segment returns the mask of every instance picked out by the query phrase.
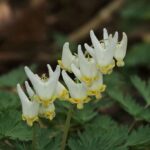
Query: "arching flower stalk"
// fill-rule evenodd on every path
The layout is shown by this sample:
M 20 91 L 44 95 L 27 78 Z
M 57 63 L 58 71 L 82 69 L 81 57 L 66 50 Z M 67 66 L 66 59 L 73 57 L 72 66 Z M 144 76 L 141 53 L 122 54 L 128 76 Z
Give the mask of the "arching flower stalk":
M 78 109 L 83 109 L 85 104 L 91 101 L 91 97 L 95 96 L 96 99 L 101 99 L 102 95 L 106 88 L 106 86 L 103 82 L 103 76 L 106 74 L 110 74 L 115 66 L 119 67 L 124 66 L 124 58 L 126 54 L 127 44 L 127 34 L 123 33 L 122 41 L 118 42 L 118 31 L 113 35 L 108 33 L 104 27 L 103 32 L 103 39 L 101 40 L 98 39 L 92 30 L 90 31 L 90 35 L 92 46 L 85 44 L 84 45 L 86 51 L 84 52 L 81 47 L 81 45 L 78 46 L 77 55 L 73 55 L 69 47 L 69 43 L 67 41 L 63 46 L 62 55 L 61 60 L 58 60 L 58 65 L 54 72 L 49 64 L 47 65 L 49 77 L 44 76 L 40 77 L 32 72 L 28 67 L 25 67 L 26 74 L 32 84 L 33 90 L 27 81 L 25 82 L 25 86 L 29 97 L 26 95 L 19 84 L 17 86 L 17 90 L 22 106 L 22 118 L 26 121 L 28 125 L 32 126 L 34 122 L 38 120 L 39 117 L 43 117 L 52 120 L 55 116 L 55 107 L 54 102 L 57 97 L 57 100 L 65 100 L 72 103 L 72 104 L 76 104 Z M 67 87 L 67 89 L 59 80 L 60 72 L 60 68 L 63 68 L 62 75 L 63 79 Z M 69 73 L 73 73 L 78 82 L 75 81 L 68 75 L 67 70 Z

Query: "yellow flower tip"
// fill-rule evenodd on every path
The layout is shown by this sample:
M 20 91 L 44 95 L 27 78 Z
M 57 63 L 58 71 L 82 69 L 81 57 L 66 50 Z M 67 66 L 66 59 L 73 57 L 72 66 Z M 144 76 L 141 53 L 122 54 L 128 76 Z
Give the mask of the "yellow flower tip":
M 123 67 L 125 64 L 123 60 L 117 60 L 117 66 L 119 67 Z
M 104 84 L 100 86 L 99 90 L 100 92 L 104 92 L 106 89 L 106 84 L 105 86 Z
M 101 99 L 102 98 L 102 94 L 101 93 L 105 91 L 106 87 L 106 85 L 102 84 L 104 85 L 102 85 L 98 88 L 94 90 L 89 90 L 88 92 L 88 96 L 95 96 L 97 100 L 98 99 Z
M 52 96 L 51 99 L 46 100 L 42 98 L 40 98 L 40 102 L 43 106 L 48 107 L 50 103 L 51 105 L 52 101 L 53 103 L 54 101 L 57 97 L 56 96 Z
M 83 103 L 79 103 L 78 105 L 77 103 L 77 109 L 83 109 Z
M 56 114 L 55 115 L 55 111 L 47 111 L 49 112 L 45 112 L 42 114 L 40 115 L 43 117 L 50 120 L 54 120 L 52 119 L 54 118 Z
M 83 105 L 84 103 L 88 103 L 91 99 L 88 97 L 80 99 L 74 98 L 69 98 L 69 101 L 74 104 L 77 104 L 77 108 L 79 109 L 83 109 Z
M 57 97 L 64 100 L 68 100 L 69 98 L 69 92 L 67 90 L 63 90 L 62 93 Z
M 106 74 L 111 74 L 113 69 L 115 65 L 114 64 L 111 64 L 106 66 L 101 67 L 103 66 L 99 67 L 101 72 L 101 73 Z
M 76 104 L 81 102 L 81 99 L 73 98 L 69 98 L 68 100 L 73 103 L 77 103 Z
M 95 97 L 96 97 L 97 100 L 100 100 L 102 98 L 102 94 L 100 93 L 96 93 Z
M 84 99 L 84 103 L 88 103 L 91 99 L 90 97 L 86 97 L 88 98 Z
M 39 118 L 38 117 L 38 116 L 31 117 L 23 115 L 22 116 L 22 120 L 26 121 L 28 125 L 29 126 L 33 126 L 33 124 L 36 120 L 37 122 Z
M 92 78 L 84 76 L 81 78 L 82 83 L 83 82 L 88 86 L 90 86 L 94 80 L 95 81 L 98 77 L 97 76 Z

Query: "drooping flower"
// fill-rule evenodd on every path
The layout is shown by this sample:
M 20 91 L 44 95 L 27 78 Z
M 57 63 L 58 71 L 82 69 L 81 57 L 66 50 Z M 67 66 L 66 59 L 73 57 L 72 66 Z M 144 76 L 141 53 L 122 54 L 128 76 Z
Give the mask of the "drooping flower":
M 120 43 L 118 44 L 117 45 L 115 51 L 114 56 L 117 61 L 117 66 L 119 67 L 124 66 L 124 61 L 123 60 L 126 54 L 127 46 L 127 36 L 123 31 L 123 37 Z
M 72 54 L 70 48 L 69 49 L 69 44 L 67 41 L 63 46 L 62 56 L 61 60 L 58 60 L 58 64 L 59 64 L 61 68 L 67 71 L 71 72 L 71 64 L 74 64 L 72 63 L 77 64 L 78 62 L 78 60 L 76 56 Z
M 41 79 L 43 78 L 37 77 L 39 76 L 35 74 L 27 67 L 25 67 L 25 71 L 32 84 L 37 96 L 38 96 L 38 98 L 39 102 L 46 106 L 47 106 L 51 103 L 56 99 L 56 91 L 59 75 L 60 77 L 60 68 L 58 65 L 55 71 L 51 76 L 52 77 Z
M 104 40 L 101 42 L 98 40 L 93 31 L 90 31 L 90 35 L 93 46 L 94 47 L 92 47 L 87 44 L 85 44 L 85 47 L 86 49 L 90 54 L 96 61 L 98 67 L 103 74 L 107 74 L 111 73 L 113 68 L 114 68 L 115 64 L 115 62 L 113 58 L 114 54 L 114 50 L 116 46 L 116 41 L 117 43 L 118 36 L 117 31 L 114 36 L 113 38 L 112 35 L 108 35 L 107 30 L 104 29 L 103 34 Z
M 55 107 L 53 103 L 51 103 L 47 106 L 45 106 L 41 104 L 39 106 L 38 115 L 41 117 L 48 118 L 46 119 L 52 120 L 55 116 Z M 34 91 L 32 89 L 27 81 L 25 81 L 25 85 L 27 90 L 28 96 L 30 97 L 31 101 L 37 101 L 37 97 L 38 98 Z
M 79 45 L 78 48 L 78 55 L 79 67 L 75 66 L 77 65 L 72 64 L 71 67 L 72 71 L 79 80 L 85 83 L 87 84 L 85 85 L 89 85 L 87 86 L 91 85 L 94 80 L 96 80 L 98 72 L 98 70 L 96 66 L 95 60 L 92 58 L 87 58 L 85 57 L 81 48 L 81 45 Z
M 90 99 L 88 98 L 87 93 L 86 87 L 81 83 L 75 83 L 63 69 L 62 74 L 62 78 L 63 76 L 64 81 L 66 84 L 69 90 L 70 94 L 69 102 L 70 101 L 72 103 L 77 104 L 77 108 L 80 109 L 84 108 L 83 107 L 83 104 L 89 102 Z
M 38 121 L 38 115 L 39 107 L 39 103 L 37 101 L 33 101 L 29 100 L 29 99 L 24 92 L 21 87 L 20 84 L 17 84 L 17 90 L 19 97 L 21 101 L 22 107 L 22 114 L 23 112 L 22 117 L 22 119 L 26 121 L 29 126 L 32 126 L 33 124 L 33 122 Z M 28 88 L 27 91 L 30 91 Z M 29 95 L 32 93 L 28 93 Z
M 63 84 L 59 81 L 58 81 L 56 89 L 56 92 L 57 98 L 61 99 L 66 100 L 69 98 L 69 92 L 68 91 Z M 50 65 L 48 63 L 47 68 L 48 66 L 49 76 L 53 75 L 54 72 L 53 71 Z
M 103 76 L 99 71 L 98 77 L 92 84 L 91 86 L 87 87 L 89 97 L 90 96 L 94 96 L 97 98 L 95 99 L 100 99 L 102 97 L 101 93 L 105 91 L 106 87 L 105 83 L 104 85 L 103 82 Z

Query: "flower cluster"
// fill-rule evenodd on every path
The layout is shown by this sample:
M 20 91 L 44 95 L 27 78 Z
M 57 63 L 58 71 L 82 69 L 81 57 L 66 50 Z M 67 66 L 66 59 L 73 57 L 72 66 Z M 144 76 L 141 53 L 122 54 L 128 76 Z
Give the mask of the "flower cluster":
M 85 52 L 83 52 L 81 45 L 78 45 L 78 49 L 77 54 L 72 54 L 72 53 L 69 47 L 69 43 L 67 42 L 64 44 L 63 49 L 62 56 L 61 60 L 58 60 L 58 64 L 54 72 L 49 64 L 47 65 L 49 77 L 44 74 L 40 77 L 32 72 L 28 67 L 25 67 L 26 74 L 32 85 L 32 88 L 26 80 L 25 85 L 28 97 L 24 92 L 19 84 L 17 86 L 17 90 L 21 101 L 22 107 L 22 113 L 23 111 L 22 119 L 26 121 L 28 125 L 32 126 L 33 122 L 38 120 L 38 117 L 43 117 L 52 120 L 55 116 L 55 110 L 54 101 L 57 99 L 62 99 L 70 102 L 77 105 L 77 109 L 82 109 L 85 103 L 89 102 L 93 96 L 97 99 L 101 99 L 102 95 L 101 93 L 105 91 L 106 86 L 103 82 L 103 75 L 111 73 L 115 65 L 119 67 L 124 66 L 124 62 L 123 60 L 125 56 L 126 52 L 127 44 L 127 37 L 124 32 L 122 40 L 118 43 L 118 31 L 113 35 L 108 33 L 106 29 L 103 30 L 103 40 L 99 41 L 95 35 L 93 31 L 90 31 L 90 35 L 92 43 L 92 47 L 87 44 L 84 44 Z M 61 83 L 59 81 L 59 77 L 61 73 L 67 88 Z M 73 73 L 75 77 L 73 80 L 68 73 Z M 60 69 L 60 68 L 62 68 L 62 73 Z

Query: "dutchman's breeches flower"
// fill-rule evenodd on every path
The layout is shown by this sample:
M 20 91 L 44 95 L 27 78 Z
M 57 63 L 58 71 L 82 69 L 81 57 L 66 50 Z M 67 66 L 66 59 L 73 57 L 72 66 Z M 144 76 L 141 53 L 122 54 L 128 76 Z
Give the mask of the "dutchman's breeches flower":
M 88 98 L 87 91 L 86 87 L 81 83 L 75 83 L 63 69 L 62 74 L 64 81 L 66 84 L 69 90 L 70 94 L 69 102 L 70 101 L 72 103 L 77 104 L 77 108 L 80 109 L 84 108 L 83 107 L 83 104 L 89 102 L 90 99 Z
M 90 96 L 94 96 L 97 98 L 95 99 L 100 99 L 102 97 L 101 93 L 105 91 L 106 87 L 107 86 L 103 84 L 103 75 L 100 73 L 99 72 L 97 80 L 94 81 L 90 87 L 87 87 L 89 97 Z
M 28 77 L 32 84 L 37 96 L 38 96 L 38 98 L 39 102 L 46 106 L 47 106 L 51 103 L 56 99 L 56 91 L 59 75 L 60 77 L 60 68 L 58 65 L 55 71 L 51 76 L 52 77 L 41 79 L 38 75 L 34 74 L 33 73 L 28 67 L 25 67 L 25 71 Z
M 29 126 L 31 126 L 34 124 L 32 123 L 38 120 L 38 116 L 39 106 L 40 106 L 38 102 L 33 100 L 34 101 L 29 100 L 25 93 L 24 92 L 19 84 L 17 84 L 17 90 L 19 97 L 21 101 L 22 107 L 22 113 L 23 111 L 22 115 L 22 119 L 26 121 Z M 29 91 L 28 88 L 27 91 Z M 29 93 L 28 93 L 29 95 L 31 94 Z
M 110 40 L 111 37 L 108 37 L 107 41 L 103 43 L 100 43 L 100 42 L 95 35 L 93 31 L 91 31 L 90 34 L 91 39 L 93 46 L 93 48 L 91 47 L 87 44 L 85 44 L 85 47 L 86 49 L 95 60 L 96 60 L 97 66 L 103 74 L 107 74 L 111 73 L 113 68 L 115 65 L 114 58 L 113 60 L 114 53 L 114 49 L 112 47 Z
M 57 84 L 56 90 L 56 94 L 57 98 L 64 100 L 67 100 L 69 97 L 69 92 L 68 91 L 62 83 L 58 81 Z M 50 65 L 48 63 L 47 68 L 48 66 L 49 76 L 52 76 L 54 72 L 53 71 Z
M 78 53 L 79 67 L 75 66 L 77 65 L 72 64 L 71 67 L 72 71 L 75 75 L 80 81 L 85 83 L 88 86 L 90 86 L 94 80 L 95 82 L 96 78 L 97 80 L 98 70 L 96 66 L 95 60 L 92 58 L 86 58 L 82 51 L 81 46 L 80 44 L 78 47 Z
M 119 44 L 118 43 L 116 47 L 114 56 L 117 61 L 117 66 L 120 67 L 124 66 L 124 61 L 123 60 L 126 54 L 127 46 L 127 36 L 123 31 L 123 37 L 120 43 Z
M 69 44 L 67 41 L 63 46 L 62 56 L 61 60 L 58 60 L 58 64 L 59 64 L 61 68 L 67 71 L 71 72 L 71 64 L 76 64 L 77 65 L 78 64 L 78 60 L 76 56 L 72 54 L 70 48 L 69 49 Z

